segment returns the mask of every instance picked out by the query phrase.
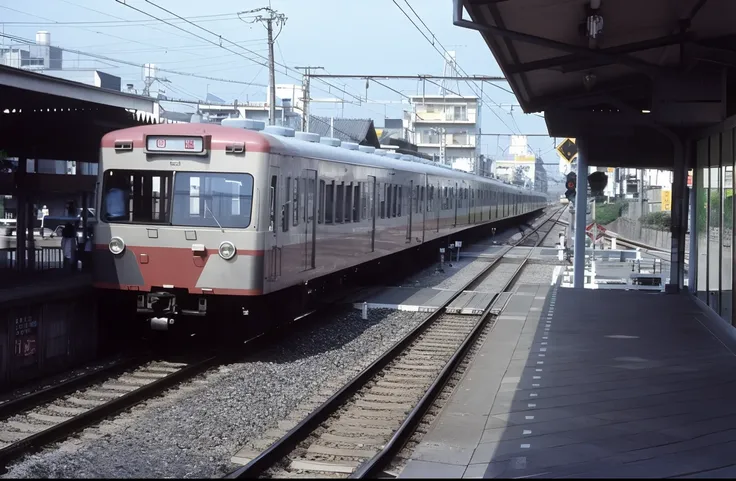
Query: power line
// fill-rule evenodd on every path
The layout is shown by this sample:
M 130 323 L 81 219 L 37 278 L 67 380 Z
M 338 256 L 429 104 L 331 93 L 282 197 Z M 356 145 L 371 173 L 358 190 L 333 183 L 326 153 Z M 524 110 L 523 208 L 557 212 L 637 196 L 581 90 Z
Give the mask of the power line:
M 264 85 L 229 79 L 219 78 L 174 70 L 161 68 L 156 67 L 159 71 L 170 74 L 198 78 L 219 82 L 253 86 L 258 87 L 266 87 Z M 109 57 L 67 48 L 59 47 L 64 51 L 112 62 L 141 68 L 145 66 L 134 62 L 126 61 Z M 30 45 L 35 45 L 35 41 L 9 34 L 0 33 L 0 36 L 16 41 L 26 43 Z
M 416 12 L 411 5 L 408 0 L 404 0 L 404 1 L 414 13 L 419 20 L 427 29 L 433 37 L 434 41 L 429 39 L 429 38 L 403 8 L 399 4 L 396 0 L 392 0 L 392 1 L 422 35 L 442 57 L 446 60 L 449 53 L 426 24 Z M 492 109 L 489 110 L 511 131 L 515 131 Z M 481 101 L 481 106 L 483 103 L 483 98 L 467 80 L 466 82 L 474 93 Z M 457 61 L 453 61 L 459 70 L 467 76 L 467 72 L 461 67 Z M 443 51 L 439 50 L 435 44 L 435 40 L 439 44 Z M 496 103 L 491 100 L 491 103 Z
M 102 32 L 85 27 L 74 27 L 80 29 L 85 30 L 101 35 L 109 37 L 128 42 L 136 43 L 141 45 L 152 46 L 160 47 L 161 46 L 148 43 L 142 42 L 128 38 L 121 37 L 107 33 Z M 9 7 L 0 5 L 0 9 L 1 8 L 25 15 L 38 18 L 52 22 L 52 24 L 57 23 L 53 20 L 39 15 L 33 14 Z
M 232 52 L 246 59 L 262 66 L 267 67 L 268 58 L 244 47 L 210 30 L 200 26 L 181 16 L 173 12 L 158 5 L 154 2 L 150 0 L 144 0 L 148 3 L 208 33 L 217 37 L 220 42 L 219 44 L 164 20 L 154 15 L 132 6 L 120 0 L 115 0 L 119 3 L 157 20 L 203 40 Z M 223 46 L 222 41 L 229 43 L 247 52 L 251 53 L 264 60 L 266 63 L 260 62 L 233 51 Z M 362 102 L 362 99 L 323 80 L 320 81 L 354 98 L 359 102 Z M 301 80 L 288 74 L 289 69 L 294 71 L 287 66 L 274 61 L 275 64 L 285 68 L 286 72 L 284 75 L 293 80 Z M 328 91 L 326 93 L 333 93 Z

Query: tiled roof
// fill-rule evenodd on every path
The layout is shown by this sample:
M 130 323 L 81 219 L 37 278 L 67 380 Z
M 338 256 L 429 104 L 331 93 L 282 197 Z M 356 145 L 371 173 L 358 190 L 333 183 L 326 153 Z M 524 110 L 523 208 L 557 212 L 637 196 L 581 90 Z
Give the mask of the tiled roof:
M 310 121 L 309 132 L 318 134 L 323 137 L 328 137 L 332 136 L 343 141 L 353 142 L 365 145 L 370 145 L 378 148 L 380 146 L 372 119 L 350 119 L 336 118 L 332 119 L 333 125 L 333 133 L 331 133 L 331 119 L 327 117 L 310 116 Z

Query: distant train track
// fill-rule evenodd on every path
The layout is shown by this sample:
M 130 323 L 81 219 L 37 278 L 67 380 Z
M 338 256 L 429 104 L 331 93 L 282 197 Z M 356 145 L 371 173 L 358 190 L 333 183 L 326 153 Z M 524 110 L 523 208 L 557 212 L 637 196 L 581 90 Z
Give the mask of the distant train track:
M 455 293 L 451 298 L 381 357 L 354 378 L 292 429 L 246 465 L 230 473 L 226 478 L 281 477 L 301 477 L 312 475 L 363 478 L 378 476 L 411 437 L 422 418 L 487 325 L 493 322 L 507 301 L 515 284 L 527 261 L 553 228 L 564 210 L 562 207 L 490 262 L 486 268 Z M 468 291 L 493 292 L 493 298 L 481 314 L 460 314 L 447 311 L 454 301 Z M 501 262 L 509 252 L 526 244 L 531 248 L 525 257 Z

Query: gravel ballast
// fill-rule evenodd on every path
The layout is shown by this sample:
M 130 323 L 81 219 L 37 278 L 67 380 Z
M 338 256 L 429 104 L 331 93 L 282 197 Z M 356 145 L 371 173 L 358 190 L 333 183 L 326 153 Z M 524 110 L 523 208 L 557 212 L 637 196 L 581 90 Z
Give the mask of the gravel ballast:
M 359 311 L 346 312 L 336 321 L 305 331 L 298 339 L 290 339 L 271 349 L 256 362 L 230 364 L 139 406 L 56 446 L 30 456 L 12 466 L 4 477 L 219 477 L 226 472 L 230 458 L 244 441 L 254 438 L 286 417 L 299 401 L 316 392 L 326 380 L 333 380 L 337 374 L 357 373 L 421 321 L 426 314 L 377 309 L 370 311 L 368 321 L 361 320 Z
M 336 319 L 318 326 L 307 327 L 271 348 L 256 361 L 225 365 L 138 406 L 76 436 L 27 457 L 9 466 L 5 478 L 51 477 L 84 478 L 145 477 L 149 478 L 178 477 L 187 478 L 220 477 L 231 469 L 230 458 L 243 445 L 278 427 L 298 405 L 328 387 L 341 384 L 367 366 L 424 319 L 428 314 L 380 309 L 371 310 L 367 321 L 361 319 L 359 310 L 347 310 Z M 487 260 L 464 259 L 445 268 L 444 274 L 429 268 L 407 280 L 402 285 L 448 289 L 458 289 L 488 264 Z

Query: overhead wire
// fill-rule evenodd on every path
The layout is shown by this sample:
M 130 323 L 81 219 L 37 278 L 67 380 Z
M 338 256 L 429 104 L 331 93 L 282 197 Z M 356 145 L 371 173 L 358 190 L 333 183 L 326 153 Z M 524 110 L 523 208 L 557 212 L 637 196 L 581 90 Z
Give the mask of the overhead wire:
M 411 5 L 408 0 L 404 0 L 404 1 L 414 14 L 430 33 L 434 41 L 428 37 L 411 17 L 401 6 L 396 0 L 392 0 L 393 2 L 419 32 L 445 60 L 449 54 L 449 53 L 436 36 L 417 13 Z M 484 102 L 483 97 L 487 96 L 482 91 L 480 96 L 473 86 L 467 79 L 465 81 L 473 92 L 479 99 L 481 102 L 481 106 Z M 511 127 L 491 108 L 490 111 L 512 132 L 515 130 Z M 456 60 L 454 63 L 457 67 L 465 76 L 469 76 Z M 435 45 L 435 41 L 443 49 L 441 50 Z M 498 104 L 489 98 L 491 104 Z
M 175 70 L 157 67 L 158 71 L 175 75 L 186 76 L 219 82 L 253 86 L 258 87 L 265 87 L 265 85 L 245 82 L 237 80 L 214 77 Z M 110 57 L 68 48 L 59 47 L 64 51 L 79 54 L 124 65 L 135 66 L 133 67 L 144 68 L 144 65 L 133 62 L 112 58 Z M 16 41 L 26 43 L 30 45 L 34 45 L 35 41 L 23 38 L 12 34 L 0 33 L 0 36 Z
M 180 30 L 194 36 L 232 52 L 250 61 L 263 66 L 267 66 L 268 57 L 262 55 L 238 44 L 217 33 L 203 27 L 161 6 L 150 0 L 144 0 L 148 3 L 159 9 L 164 11 L 218 38 L 220 42 L 224 41 L 256 56 L 264 61 L 259 61 L 245 56 L 239 53 L 235 52 L 219 43 L 219 44 L 197 34 L 173 24 L 145 11 L 119 0 L 115 0 L 120 4 L 126 6 L 143 14 Z M 327 85 L 352 97 L 362 103 L 361 98 L 350 93 L 325 81 L 322 82 Z M 299 74 L 300 73 L 274 60 L 274 64 L 284 67 L 286 71 L 284 75 L 294 80 L 301 81 L 301 78 L 296 78 L 288 74 L 289 69 Z
M 95 33 L 96 34 L 105 36 L 119 40 L 125 41 L 147 46 L 153 46 L 160 47 L 159 45 L 143 42 L 138 41 L 133 39 L 121 37 L 116 35 L 98 31 L 87 27 L 80 27 L 73 27 L 77 28 Z M 13 8 L 1 5 L 0 4 L 0 8 L 8 10 L 25 15 L 46 20 L 57 23 L 50 18 L 23 11 Z

